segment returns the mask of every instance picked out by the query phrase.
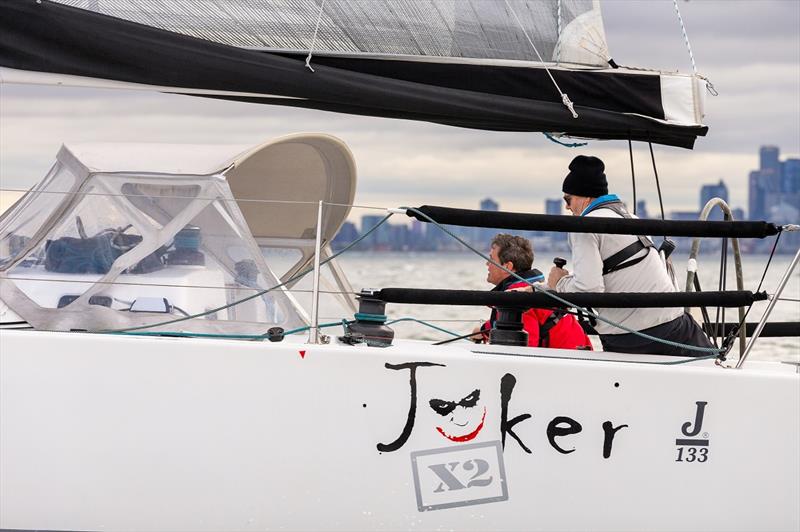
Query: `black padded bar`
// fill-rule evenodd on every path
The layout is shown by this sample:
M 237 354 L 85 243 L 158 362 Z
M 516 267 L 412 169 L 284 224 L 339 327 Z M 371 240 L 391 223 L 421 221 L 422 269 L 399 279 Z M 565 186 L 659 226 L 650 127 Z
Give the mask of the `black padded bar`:
M 800 337 L 800 322 L 767 322 L 759 337 Z M 738 326 L 738 323 L 726 323 L 720 325 L 717 332 L 719 336 L 726 337 L 733 328 Z M 746 323 L 746 336 L 752 336 L 757 326 L 757 323 Z M 714 323 L 707 323 L 702 325 L 704 330 L 708 335 L 713 335 Z
M 768 299 L 766 292 L 734 291 L 653 293 L 556 293 L 557 296 L 577 306 L 599 308 L 650 308 L 673 307 L 739 307 L 748 306 L 754 302 Z M 567 307 L 545 293 L 501 292 L 485 291 L 401 288 L 383 288 L 374 296 L 388 303 L 509 307 L 532 308 L 544 308 Z
M 623 234 L 634 235 L 663 236 L 749 238 L 763 238 L 777 234 L 781 230 L 779 225 L 763 221 L 693 221 L 583 217 L 564 215 L 552 215 L 461 209 L 424 205 L 416 209 L 439 223 L 458 226 L 493 228 L 516 230 L 532 230 L 579 233 Z M 407 215 L 424 222 L 430 222 L 427 218 L 409 209 Z

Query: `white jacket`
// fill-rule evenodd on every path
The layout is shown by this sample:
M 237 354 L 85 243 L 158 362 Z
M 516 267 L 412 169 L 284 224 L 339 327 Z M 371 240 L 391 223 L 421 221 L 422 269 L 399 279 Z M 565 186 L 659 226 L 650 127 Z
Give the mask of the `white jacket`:
M 572 273 L 559 280 L 556 287 L 556 292 L 635 292 L 639 293 L 662 292 L 675 292 L 675 287 L 662 259 L 655 248 L 643 249 L 628 261 L 648 253 L 647 257 L 637 264 L 602 276 L 603 261 L 634 242 L 638 237 L 630 235 L 577 233 L 569 235 L 569 241 L 572 252 Z M 611 309 L 595 308 L 599 316 L 637 331 L 652 327 L 678 318 L 683 312 L 683 308 L 651 308 Z M 625 334 L 627 331 L 598 320 L 595 329 L 601 334 Z M 621 218 L 620 215 L 607 208 L 598 208 L 586 214 L 587 217 L 598 217 Z

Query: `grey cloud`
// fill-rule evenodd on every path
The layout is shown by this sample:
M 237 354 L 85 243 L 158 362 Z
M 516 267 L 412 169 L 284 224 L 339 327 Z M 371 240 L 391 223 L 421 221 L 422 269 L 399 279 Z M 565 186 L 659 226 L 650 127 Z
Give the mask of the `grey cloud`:
M 556 146 L 539 134 L 483 132 L 408 121 L 358 117 L 298 109 L 144 92 L 3 85 L 0 89 L 0 188 L 28 187 L 43 176 L 63 141 L 138 141 L 254 144 L 267 138 L 298 131 L 323 131 L 342 137 L 351 147 L 358 163 L 360 184 L 357 202 L 387 206 L 405 203 L 437 203 L 469 207 L 487 194 L 496 197 L 504 208 L 541 211 L 544 197 L 558 197 L 565 165 L 577 153 L 595 153 L 606 159 L 612 184 L 624 195 L 630 192 L 626 142 L 589 142 L 589 146 L 576 150 Z M 756 166 L 759 144 L 779 144 L 785 154 L 800 154 L 800 35 L 800 2 L 679 1 L 680 6 L 701 72 L 709 76 L 720 90 L 720 97 L 707 99 L 709 137 L 699 139 L 694 152 L 660 147 L 656 149 L 667 209 L 696 208 L 698 184 L 723 177 L 729 185 L 734 205 L 745 204 L 747 173 Z M 671 1 L 624 2 L 606 2 L 603 8 L 610 47 L 621 63 L 690 71 L 690 64 Z M 636 163 L 640 197 L 647 197 L 653 210 L 657 199 L 646 146 L 636 146 Z
M 734 65 L 743 66 L 768 61 L 797 65 L 800 55 L 800 41 L 797 33 L 800 22 L 800 3 L 793 0 L 780 1 L 702 1 L 678 2 L 698 66 L 703 72 L 720 65 Z M 618 63 L 669 69 L 690 70 L 691 65 L 672 1 L 637 1 L 625 0 L 602 3 L 609 46 Z

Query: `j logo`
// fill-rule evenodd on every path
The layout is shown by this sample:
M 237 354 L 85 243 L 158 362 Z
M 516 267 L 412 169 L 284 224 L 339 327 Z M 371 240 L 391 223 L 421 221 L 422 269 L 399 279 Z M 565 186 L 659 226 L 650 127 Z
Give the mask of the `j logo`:
M 703 401 L 697 401 L 696 404 L 697 408 L 694 423 L 694 428 L 691 428 L 692 422 L 687 422 L 683 424 L 681 429 L 683 434 L 688 437 L 693 437 L 700 433 L 702 427 L 704 412 L 707 402 Z
M 701 432 L 703 424 L 705 409 L 708 403 L 704 401 L 697 401 L 694 420 L 683 423 L 681 427 L 681 432 L 684 437 L 675 439 L 678 455 L 675 462 L 702 463 L 707 461 L 709 457 L 709 441 L 707 432 Z

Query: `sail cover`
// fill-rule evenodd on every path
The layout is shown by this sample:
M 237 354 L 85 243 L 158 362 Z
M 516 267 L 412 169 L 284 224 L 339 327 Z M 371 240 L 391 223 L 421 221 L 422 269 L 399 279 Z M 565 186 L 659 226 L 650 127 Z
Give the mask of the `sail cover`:
M 542 131 L 584 138 L 641 140 L 690 148 L 708 129 L 701 124 L 703 82 L 695 76 L 613 68 L 596 0 L 386 0 L 381 2 L 366 0 L 128 0 L 0 0 L 0 62 L 5 80 L 26 80 L 20 70 L 150 86 L 159 90 L 373 116 L 419 120 L 470 128 L 507 131 Z M 562 104 L 564 92 L 573 103 L 577 118 Z M 310 69 L 304 64 L 311 51 Z

